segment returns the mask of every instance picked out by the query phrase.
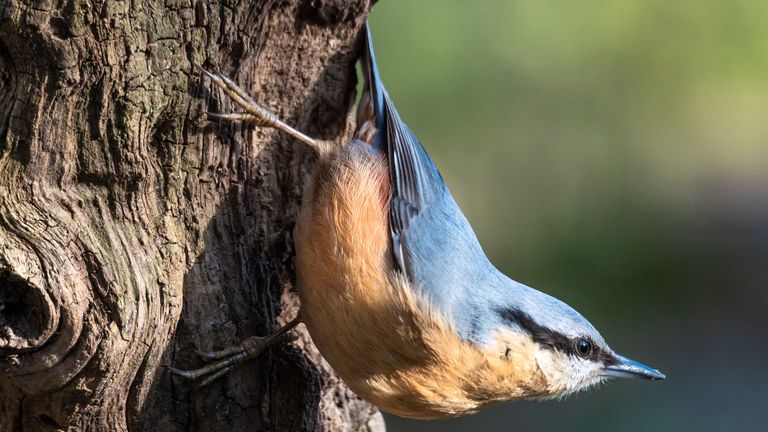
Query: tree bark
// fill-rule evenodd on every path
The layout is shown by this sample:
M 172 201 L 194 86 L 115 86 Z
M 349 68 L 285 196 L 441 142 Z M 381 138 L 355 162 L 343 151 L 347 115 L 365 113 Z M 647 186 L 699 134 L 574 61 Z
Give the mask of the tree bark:
M 341 142 L 351 135 L 350 114 L 354 94 L 357 35 L 370 7 L 368 0 L 0 0 L 0 431 L 97 430 L 163 431 L 272 430 L 383 430 L 380 413 L 345 388 L 321 358 L 301 326 L 299 342 L 277 346 L 209 386 L 199 388 L 171 376 L 166 365 L 188 368 L 202 365 L 193 349 L 221 349 L 251 335 L 267 335 L 295 316 L 298 302 L 295 292 L 292 231 L 303 184 L 310 174 L 314 157 L 299 142 L 273 130 L 207 122 L 204 111 L 234 111 L 233 105 L 192 66 L 203 65 L 227 74 L 285 120 L 313 137 Z

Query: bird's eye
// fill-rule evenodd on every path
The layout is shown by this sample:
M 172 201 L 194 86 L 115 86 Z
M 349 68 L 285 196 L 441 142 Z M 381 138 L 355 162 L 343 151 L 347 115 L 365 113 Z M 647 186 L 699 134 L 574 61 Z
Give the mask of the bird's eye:
M 582 338 L 576 342 L 576 347 L 577 351 L 580 356 L 585 357 L 589 355 L 591 353 L 592 349 L 592 344 L 589 340 Z

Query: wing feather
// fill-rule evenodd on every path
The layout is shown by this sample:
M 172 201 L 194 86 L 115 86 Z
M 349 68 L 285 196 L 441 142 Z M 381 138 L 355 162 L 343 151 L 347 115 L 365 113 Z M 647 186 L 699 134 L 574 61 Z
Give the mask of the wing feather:
M 390 172 L 391 193 L 390 208 L 390 229 L 395 257 L 398 265 L 404 273 L 408 274 L 407 254 L 403 254 L 402 240 L 412 221 L 416 217 L 437 197 L 445 191 L 445 185 L 439 172 L 419 141 L 401 119 L 387 93 L 383 91 L 384 97 L 384 119 L 385 128 L 383 140 L 387 149 Z

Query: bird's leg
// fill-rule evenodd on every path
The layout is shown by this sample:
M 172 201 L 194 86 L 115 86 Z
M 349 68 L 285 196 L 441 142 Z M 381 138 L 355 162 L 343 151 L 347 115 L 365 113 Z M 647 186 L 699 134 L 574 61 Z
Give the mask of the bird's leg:
M 246 112 L 240 113 L 207 113 L 208 118 L 213 118 L 250 123 L 259 126 L 276 128 L 283 131 L 307 144 L 311 147 L 317 149 L 318 147 L 318 141 L 295 129 L 284 122 L 268 109 L 258 103 L 252 98 L 241 88 L 230 79 L 223 75 L 218 73 L 210 72 L 202 68 L 199 69 L 210 78 L 215 85 L 224 91 L 227 96 L 237 105 Z
M 247 360 L 257 357 L 265 348 L 274 343 L 296 340 L 296 335 L 289 332 L 301 321 L 298 317 L 270 335 L 265 337 L 254 336 L 247 338 L 237 345 L 231 346 L 222 350 L 206 352 L 202 351 L 196 351 L 198 355 L 211 363 L 195 370 L 182 370 L 172 367 L 168 368 L 176 375 L 192 380 L 203 378 L 198 384 L 200 388 L 227 374 L 237 365 Z

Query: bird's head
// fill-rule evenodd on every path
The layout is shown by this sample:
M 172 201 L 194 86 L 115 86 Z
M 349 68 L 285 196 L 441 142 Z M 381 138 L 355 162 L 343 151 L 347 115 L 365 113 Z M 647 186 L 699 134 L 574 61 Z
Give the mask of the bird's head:
M 533 343 L 528 345 L 533 352 L 529 353 L 529 357 L 544 376 L 547 384 L 539 396 L 543 398 L 553 398 L 562 397 L 588 388 L 609 378 L 636 378 L 652 380 L 662 380 L 666 377 L 659 371 L 617 354 L 610 348 L 594 326 L 570 306 L 541 292 L 531 290 L 530 296 L 526 296 L 524 301 L 500 311 L 500 315 L 505 326 L 514 332 L 521 333 L 530 338 Z

